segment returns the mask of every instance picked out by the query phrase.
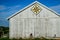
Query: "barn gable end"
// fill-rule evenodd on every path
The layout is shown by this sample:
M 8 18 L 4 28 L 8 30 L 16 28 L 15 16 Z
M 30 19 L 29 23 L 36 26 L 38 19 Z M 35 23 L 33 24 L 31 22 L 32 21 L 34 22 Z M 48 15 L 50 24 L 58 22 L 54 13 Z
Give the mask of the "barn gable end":
M 60 18 L 58 14 L 54 11 L 50 9 L 44 5 L 40 3 L 37 1 L 34 2 L 21 10 L 9 17 L 8 16 L 9 22 L 10 23 L 9 26 L 10 26 L 9 31 L 10 34 L 9 35 L 10 38 L 17 38 L 24 37 L 22 38 L 30 37 L 30 33 L 31 35 L 32 33 L 33 37 L 54 37 L 55 34 L 57 37 L 60 37 L 60 30 L 59 32 L 60 28 L 59 30 L 60 26 Z
M 21 15 L 25 18 L 24 16 L 28 17 L 27 16 L 31 16 L 32 15 L 32 16 L 35 16 L 35 17 L 43 17 L 44 16 L 44 17 L 59 17 L 60 15 L 58 15 L 59 14 L 37 1 L 36 1 L 21 10 L 15 13 L 16 13 L 7 18 L 8 19 L 12 18 L 12 17 L 16 16 L 17 14 L 20 14 L 20 17 Z M 42 10 L 39 12 L 39 14 L 37 14 L 38 15 L 34 14 L 34 12 L 31 10 L 35 4 L 38 4 L 39 7 L 42 9 Z M 24 11 L 24 14 L 26 14 L 26 15 L 22 15 Z M 29 13 L 31 13 L 29 14 Z M 28 10 L 29 10 L 29 11 Z M 28 14 L 27 14 L 28 13 Z M 30 15 L 31 14 L 31 15 Z M 33 14 L 33 15 L 32 14 Z M 36 15 L 36 16 L 35 15 Z

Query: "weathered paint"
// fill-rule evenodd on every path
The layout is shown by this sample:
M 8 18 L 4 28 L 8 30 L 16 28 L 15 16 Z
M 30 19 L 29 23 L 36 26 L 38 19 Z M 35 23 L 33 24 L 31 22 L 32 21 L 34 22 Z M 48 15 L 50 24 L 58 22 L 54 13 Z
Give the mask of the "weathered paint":
M 31 9 L 33 6 L 34 5 L 31 6 L 18 14 L 13 17 L 9 20 L 10 26 L 10 36 L 8 37 L 13 38 L 20 38 L 20 37 L 24 38 L 28 38 L 32 32 L 34 38 L 35 37 L 43 37 L 41 36 L 46 37 L 54 37 L 55 33 L 57 37 L 60 37 L 60 30 L 59 32 L 60 28 L 59 30 L 60 26 L 59 28 L 60 24 L 60 17 L 54 13 L 49 10 L 45 8 L 40 5 L 39 6 L 41 7 L 42 11 L 38 14 L 37 15 L 31 11 Z

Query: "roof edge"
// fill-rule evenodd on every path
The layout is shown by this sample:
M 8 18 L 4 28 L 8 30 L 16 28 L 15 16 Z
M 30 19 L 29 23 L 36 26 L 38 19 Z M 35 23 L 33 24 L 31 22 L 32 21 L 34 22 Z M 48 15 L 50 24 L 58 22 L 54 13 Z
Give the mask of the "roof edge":
M 14 13 L 16 14 L 13 14 L 7 18 L 6 19 L 8 20 L 18 13 L 19 13 L 25 9 L 29 7 L 35 3 L 39 1 L 35 1 L 31 3 L 23 8 L 17 12 Z
M 49 10 L 54 13 L 58 16 L 60 17 L 60 14 L 59 14 L 46 6 L 37 1 L 35 1 L 31 3 L 20 10 L 14 14 L 13 14 L 7 18 L 8 20 L 18 14 L 23 11 L 27 8 L 28 8 L 34 4 L 37 3 L 43 7 Z

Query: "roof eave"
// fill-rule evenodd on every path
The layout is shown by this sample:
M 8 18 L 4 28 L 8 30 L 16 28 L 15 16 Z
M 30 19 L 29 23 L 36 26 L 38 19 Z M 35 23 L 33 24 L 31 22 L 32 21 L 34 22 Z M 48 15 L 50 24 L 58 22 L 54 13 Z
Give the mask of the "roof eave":
M 14 14 L 10 16 L 7 18 L 8 20 L 21 12 L 26 9 L 33 5 L 33 4 L 38 3 L 43 7 L 49 10 L 54 13 L 60 17 L 60 14 L 59 14 L 51 9 L 49 8 L 37 1 L 36 1 L 32 3 L 20 10 Z

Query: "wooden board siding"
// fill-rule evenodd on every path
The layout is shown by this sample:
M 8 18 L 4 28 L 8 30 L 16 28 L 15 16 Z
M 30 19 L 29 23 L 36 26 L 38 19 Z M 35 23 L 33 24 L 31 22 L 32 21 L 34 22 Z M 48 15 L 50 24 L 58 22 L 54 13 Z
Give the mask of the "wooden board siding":
M 24 37 L 22 38 L 27 37 L 28 38 L 32 32 L 33 37 L 43 37 L 41 36 L 46 37 L 54 37 L 55 33 L 57 37 L 60 37 L 60 30 L 59 32 L 60 28 L 60 17 L 54 13 L 49 10 L 45 8 L 40 5 L 39 6 L 41 7 L 42 11 L 37 15 L 32 12 L 31 9 L 33 6 L 34 5 L 31 6 L 20 13 L 16 15 L 9 20 L 10 24 L 10 38 L 17 38 Z

